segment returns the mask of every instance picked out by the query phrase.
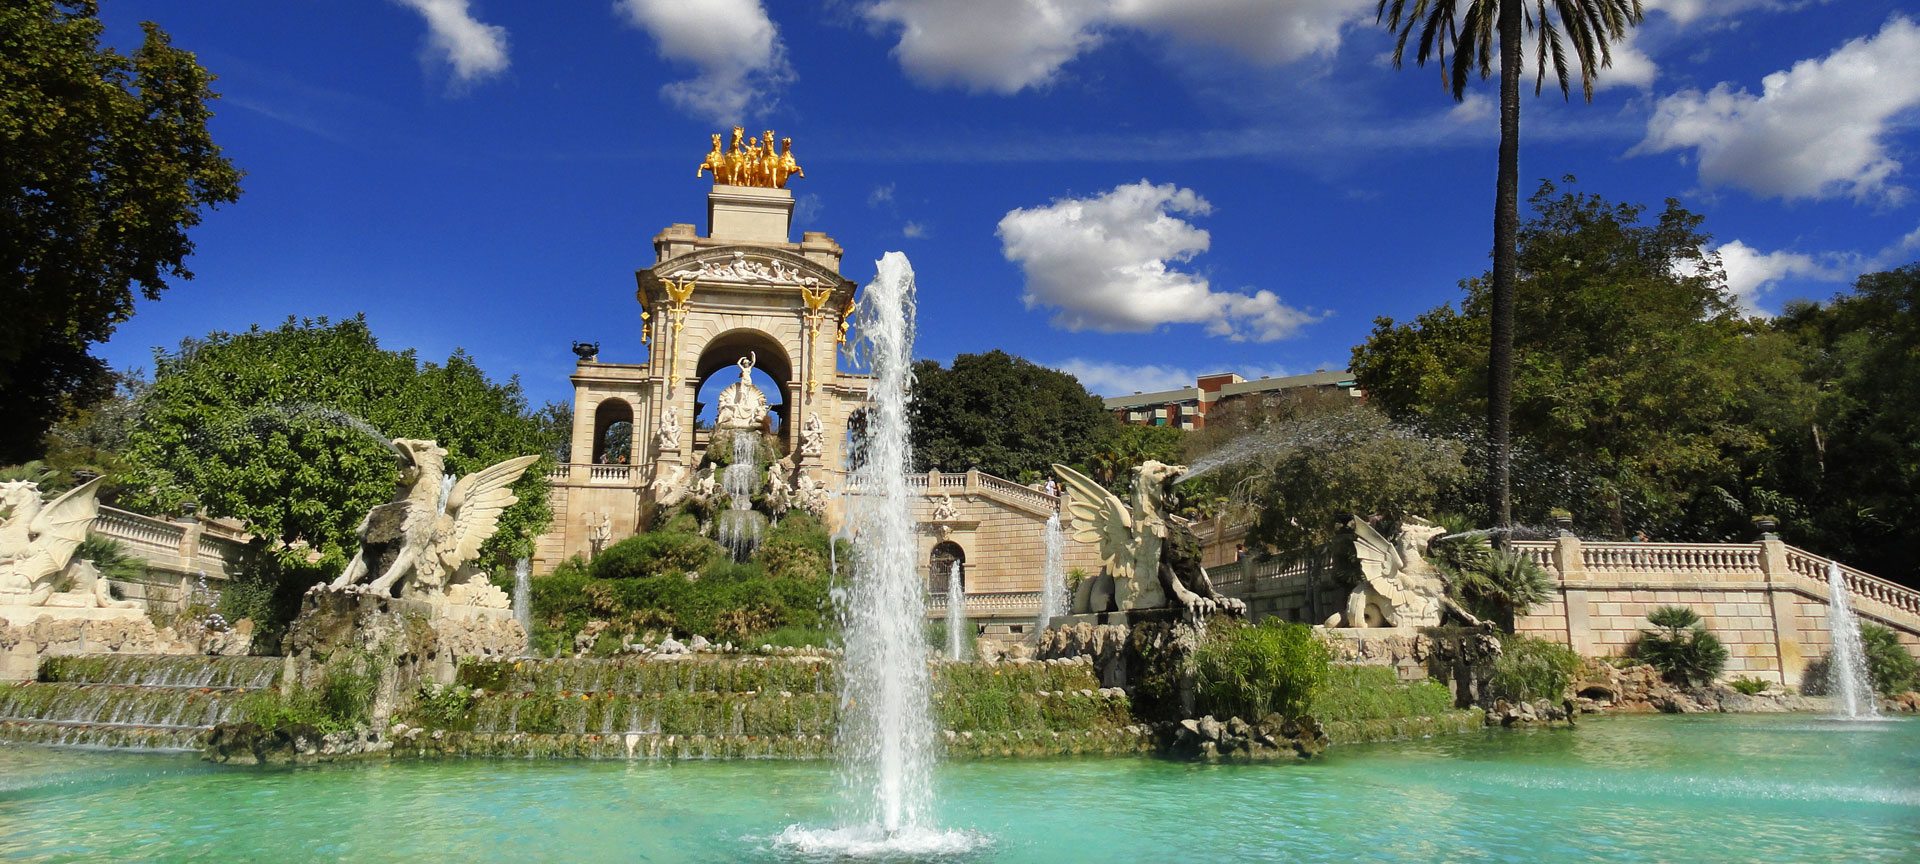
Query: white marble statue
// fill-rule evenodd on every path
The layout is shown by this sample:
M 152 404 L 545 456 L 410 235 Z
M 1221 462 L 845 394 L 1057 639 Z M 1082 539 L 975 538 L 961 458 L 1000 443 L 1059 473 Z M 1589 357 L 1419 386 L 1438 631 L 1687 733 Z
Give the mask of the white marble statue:
M 361 544 L 354 558 L 331 588 L 431 600 L 444 599 L 453 582 L 448 577 L 462 574 L 462 566 L 477 556 L 480 546 L 496 532 L 501 511 L 519 501 L 509 488 L 538 457 L 530 455 L 507 460 L 460 478 L 442 498 L 445 450 L 429 440 L 394 439 L 395 449 L 408 455 L 393 501 L 370 510 L 357 531 Z
M 662 463 L 656 469 L 655 477 L 649 487 L 656 505 L 661 508 L 670 508 L 684 501 L 691 491 L 687 478 L 687 469 L 684 465 Z
M 680 449 L 681 427 L 677 409 L 674 405 L 669 404 L 663 410 L 660 421 L 661 425 L 656 434 L 657 449 L 661 452 L 676 452 Z
M 932 514 L 932 522 L 947 522 L 959 520 L 959 511 L 950 494 L 943 493 L 939 499 L 935 501 Z
M 1093 480 L 1061 464 L 1052 467 L 1072 493 L 1068 509 L 1076 528 L 1075 541 L 1097 544 L 1107 573 L 1114 582 L 1114 600 L 1119 611 L 1169 607 L 1169 597 L 1191 617 L 1198 618 L 1215 611 L 1243 616 L 1245 604 L 1216 592 L 1198 558 L 1199 542 L 1184 525 L 1170 525 L 1165 512 L 1166 488 L 1187 469 L 1183 466 L 1173 466 L 1150 460 L 1132 470 L 1131 507 Z M 1174 556 L 1168 554 L 1170 532 L 1179 532 L 1173 545 Z
M 823 483 L 817 482 L 809 472 L 801 471 L 796 478 L 795 491 L 795 503 L 797 507 L 817 517 L 824 517 L 827 509 L 828 493 Z
M 740 371 L 739 379 L 721 392 L 718 398 L 715 424 L 718 429 L 758 429 L 766 419 L 769 403 L 766 394 L 752 383 L 750 375 L 756 359 L 755 355 L 739 358 L 736 364 Z
M 711 466 L 701 471 L 695 479 L 689 485 L 689 495 L 699 503 L 704 504 L 712 501 L 718 493 L 718 483 L 717 472 Z
M 801 454 L 808 456 L 821 456 L 824 448 L 825 430 L 824 425 L 817 413 L 810 411 L 801 431 Z
M 1355 548 L 1362 576 L 1350 595 L 1345 616 L 1336 615 L 1328 622 L 1336 626 L 1417 628 L 1440 625 L 1443 607 L 1451 610 L 1476 627 L 1482 623 L 1446 596 L 1445 583 L 1439 570 L 1426 560 L 1425 553 L 1430 542 L 1446 532 L 1421 517 L 1408 517 L 1390 541 L 1357 515 L 1349 523 L 1355 534 Z
M 588 534 L 590 546 L 590 560 L 604 550 L 612 535 L 612 527 L 610 515 L 603 509 L 597 514 L 588 516 L 589 529 Z
M 768 466 L 765 502 L 769 509 L 776 518 L 788 511 L 793 504 L 792 491 L 792 476 L 795 470 L 790 457 L 773 461 Z
M 48 502 L 43 501 L 37 484 L 29 481 L 0 482 L 0 604 L 36 606 L 47 604 L 54 595 L 54 588 L 98 512 L 97 491 L 103 478 L 92 479 Z M 95 592 L 106 598 L 104 605 L 115 605 L 101 580 L 85 586 L 90 595 Z

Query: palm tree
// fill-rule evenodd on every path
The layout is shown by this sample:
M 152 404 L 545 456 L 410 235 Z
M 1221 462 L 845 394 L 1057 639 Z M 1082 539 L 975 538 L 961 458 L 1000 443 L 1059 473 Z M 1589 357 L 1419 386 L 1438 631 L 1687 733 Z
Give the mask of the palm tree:
M 1379 0 L 1376 17 L 1398 36 L 1393 54 L 1395 68 L 1400 66 L 1410 37 L 1418 29 L 1417 65 L 1437 60 L 1454 100 L 1462 102 L 1473 70 L 1484 80 L 1492 75 L 1494 42 L 1499 48 L 1501 132 L 1496 200 L 1491 295 L 1491 339 L 1488 374 L 1488 458 L 1487 500 L 1493 524 L 1502 529 L 1511 527 L 1509 425 L 1513 368 L 1514 286 L 1516 279 L 1516 240 L 1518 223 L 1519 87 L 1525 36 L 1535 36 L 1536 96 L 1541 93 L 1549 58 L 1564 97 L 1570 98 L 1566 46 L 1578 57 L 1584 97 L 1590 102 L 1598 69 L 1611 65 L 1610 41 L 1623 38 L 1628 27 L 1639 24 L 1644 16 L 1640 0 L 1411 0 Z M 1498 535 L 1503 548 L 1507 541 L 1504 531 Z

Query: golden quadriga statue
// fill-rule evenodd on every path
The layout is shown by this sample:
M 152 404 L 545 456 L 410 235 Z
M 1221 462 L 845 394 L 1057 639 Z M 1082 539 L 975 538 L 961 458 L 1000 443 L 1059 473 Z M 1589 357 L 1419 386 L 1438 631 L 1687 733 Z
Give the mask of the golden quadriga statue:
M 712 148 L 696 171 L 696 177 L 704 176 L 710 171 L 716 184 L 768 188 L 785 188 L 790 177 L 804 177 L 804 171 L 792 155 L 790 138 L 780 139 L 780 146 L 776 151 L 774 130 L 765 130 L 762 137 L 748 138 L 743 145 L 744 128 L 736 126 L 733 130 L 730 149 L 723 149 L 721 134 L 712 135 Z

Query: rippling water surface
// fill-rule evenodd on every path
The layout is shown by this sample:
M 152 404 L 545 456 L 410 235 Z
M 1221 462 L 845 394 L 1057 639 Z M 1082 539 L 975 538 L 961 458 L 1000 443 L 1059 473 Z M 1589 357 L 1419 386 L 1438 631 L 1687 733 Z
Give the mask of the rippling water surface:
M 935 817 L 941 826 L 979 839 L 957 854 L 928 850 L 928 860 L 1017 862 L 1466 861 L 1920 861 L 1920 721 L 1841 725 L 1805 716 L 1613 717 L 1586 722 L 1578 731 L 1498 732 L 1342 749 L 1307 765 L 1197 766 L 1141 759 L 968 762 L 941 766 Z M 0 746 L 0 858 L 35 860 L 698 861 L 820 860 L 777 838 L 792 826 L 834 826 L 835 774 L 829 764 L 779 763 L 645 764 L 471 760 L 281 769 L 215 768 L 192 758 Z

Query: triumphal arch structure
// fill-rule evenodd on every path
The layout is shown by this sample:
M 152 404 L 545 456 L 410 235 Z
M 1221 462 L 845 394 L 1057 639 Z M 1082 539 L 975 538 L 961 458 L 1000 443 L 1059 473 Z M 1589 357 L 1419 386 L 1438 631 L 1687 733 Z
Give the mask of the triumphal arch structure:
M 770 378 L 776 391 L 764 418 L 719 417 L 732 424 L 759 423 L 791 461 L 795 488 L 828 498 L 845 484 L 847 428 L 865 399 L 866 377 L 838 369 L 838 349 L 848 339 L 857 285 L 839 273 L 843 249 L 823 232 L 803 232 L 798 242 L 790 240 L 793 194 L 785 187 L 790 178 L 803 176 L 788 139 L 776 150 L 772 132 L 744 144 L 738 127 L 728 150 L 718 134 L 697 176 L 713 173 L 704 235 L 692 224 L 670 224 L 653 239 L 655 261 L 635 274 L 641 329 L 635 336 L 647 359 L 637 364 L 601 360 L 599 345 L 576 345 L 579 360 L 572 374 L 574 419 L 569 458 L 551 474 L 555 522 L 539 543 L 535 568 L 543 571 L 569 556 L 633 535 L 655 501 L 673 498 L 702 482 L 696 469 L 719 424 L 703 423 L 700 393 L 710 379 L 735 383 L 754 369 Z

